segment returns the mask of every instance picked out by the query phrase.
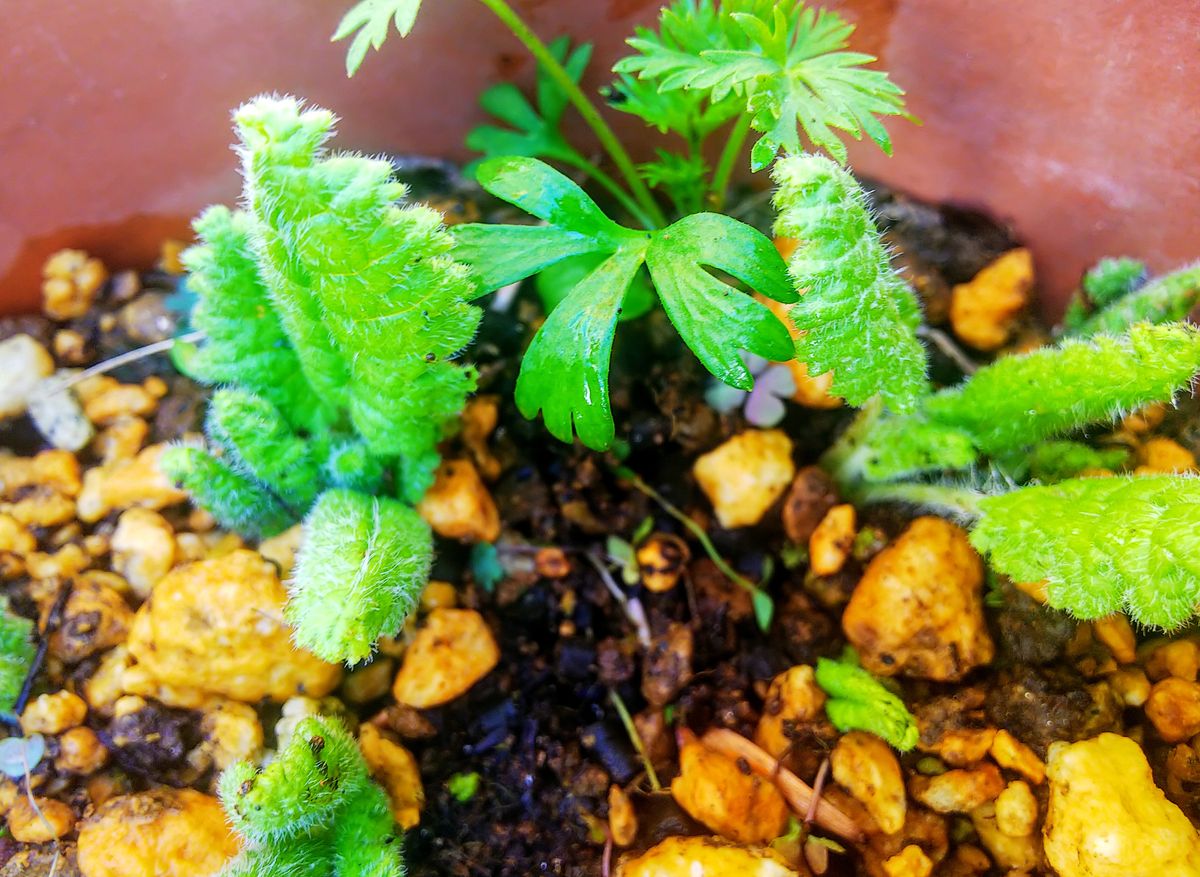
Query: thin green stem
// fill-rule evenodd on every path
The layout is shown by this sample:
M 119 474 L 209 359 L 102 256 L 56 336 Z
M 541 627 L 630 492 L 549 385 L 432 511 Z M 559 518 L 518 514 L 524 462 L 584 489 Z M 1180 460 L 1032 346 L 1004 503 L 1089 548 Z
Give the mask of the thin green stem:
M 769 626 L 772 613 L 770 596 L 761 588 L 737 572 L 720 554 L 703 528 L 681 510 L 669 501 L 631 470 L 626 467 L 619 467 L 617 472 L 620 477 L 626 479 L 638 490 L 653 500 L 668 514 L 685 527 L 700 544 L 708 556 L 721 572 L 737 585 L 751 594 L 757 619 L 764 630 Z
M 882 402 L 876 397 L 867 402 L 848 426 L 819 460 L 819 464 L 832 476 L 841 489 L 845 491 L 860 479 L 860 467 L 858 457 L 864 446 L 868 445 L 871 432 L 882 414 Z
M 977 519 L 981 515 L 980 502 L 985 495 L 970 489 L 934 484 L 904 483 L 862 485 L 854 491 L 853 498 L 856 503 L 865 504 L 884 502 L 898 502 L 936 510 L 953 515 L 957 519 L 967 522 Z
M 635 749 L 643 763 L 649 781 L 653 791 L 658 792 L 662 790 L 662 786 L 646 751 L 643 740 L 637 730 L 627 706 L 615 689 L 610 689 L 609 693 L 611 701 Z
M 569 156 L 564 154 L 558 157 L 562 162 L 578 169 L 593 179 L 614 197 L 624 209 L 646 228 L 654 228 L 656 224 L 639 204 L 621 187 L 619 183 L 593 163 L 576 153 Z
M 621 173 L 635 199 L 657 226 L 667 225 L 665 217 L 638 173 L 631 158 L 594 104 L 583 92 L 550 51 L 548 47 L 525 23 L 505 0 L 478 0 L 501 21 L 528 50 L 562 90 L 592 130 Z
M 750 130 L 751 116 L 747 113 L 743 113 L 734 125 L 719 158 L 709 194 L 717 208 L 723 207 L 732 172 Z

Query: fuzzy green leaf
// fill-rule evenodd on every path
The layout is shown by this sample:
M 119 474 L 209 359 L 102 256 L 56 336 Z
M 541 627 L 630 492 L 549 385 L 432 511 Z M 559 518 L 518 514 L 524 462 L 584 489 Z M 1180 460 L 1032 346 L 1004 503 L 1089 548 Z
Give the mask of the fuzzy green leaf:
M 316 831 L 306 837 L 291 838 L 283 842 L 246 847 L 218 873 L 218 877 L 311 877 L 315 875 L 329 875 L 334 873 L 332 839 L 327 831 Z
M 1146 275 L 1146 266 L 1142 261 L 1130 258 L 1106 258 L 1101 260 L 1087 272 L 1082 283 L 1083 289 L 1094 307 L 1105 307 L 1131 292 L 1144 283 Z
M 277 534 L 295 523 L 297 516 L 263 485 L 249 476 L 238 472 L 203 449 L 179 444 L 166 449 L 159 459 L 159 466 L 165 475 L 188 492 L 197 504 L 209 512 L 221 526 L 252 538 L 261 538 Z
M 1028 472 L 1031 477 L 1043 483 L 1056 483 L 1076 476 L 1088 469 L 1115 469 L 1127 464 L 1130 452 L 1123 448 L 1095 448 L 1079 442 L 1064 440 L 1041 442 L 1028 455 Z
M 707 273 L 705 265 L 723 271 L 776 300 L 789 301 L 795 298 L 785 266 L 768 239 L 750 227 L 729 218 L 708 214 L 690 216 L 667 228 L 652 232 L 630 230 L 612 222 L 576 184 L 537 159 L 514 157 L 484 161 L 477 177 L 486 190 L 551 225 L 547 228 L 465 225 L 455 229 L 459 255 L 467 258 L 486 285 L 514 282 L 570 256 L 592 253 L 605 257 L 554 308 L 526 351 L 516 389 L 516 401 L 524 416 L 533 417 L 541 410 L 548 430 L 563 441 L 570 441 L 574 431 L 589 448 L 607 449 L 616 434 L 609 403 L 608 372 L 616 326 L 628 291 L 643 262 L 647 264 L 667 314 L 703 363 L 718 376 L 748 389 L 753 382 L 736 352 L 740 346 L 765 356 L 786 359 L 792 354 L 786 330 L 766 308 Z M 517 242 L 534 240 L 547 244 L 541 251 L 516 251 Z
M 1152 402 L 1169 401 L 1190 386 L 1200 366 L 1200 332 L 1186 325 L 1136 325 L 1122 338 L 1100 336 L 1090 341 L 1068 340 L 1058 348 L 1046 348 L 1022 355 L 1007 356 L 978 371 L 962 385 L 940 392 L 929 399 L 924 408 L 932 420 L 965 430 L 984 453 L 999 453 L 1094 423 L 1107 422 Z
M 505 128 L 489 125 L 478 126 L 467 135 L 466 146 L 482 153 L 483 157 L 514 156 L 540 157 L 577 164 L 584 159 L 567 141 L 561 130 L 562 119 L 568 104 L 567 95 L 540 63 L 537 68 L 536 109 L 513 83 L 503 83 L 493 86 L 482 93 L 480 103 L 485 110 L 510 127 Z M 551 54 L 561 64 L 573 82 L 578 83 L 590 59 L 592 44 L 584 43 L 568 53 L 569 38 L 561 37 L 548 44 Z M 470 165 L 467 170 L 472 173 L 476 165 Z
M 1018 581 L 1046 581 L 1049 604 L 1085 619 L 1095 619 L 1123 610 L 1141 624 L 1173 630 L 1192 618 L 1200 601 L 1200 496 L 1200 478 L 1165 476 L 1095 478 L 1070 480 L 1051 486 L 1028 487 L 982 500 L 980 518 L 970 537 L 979 552 L 988 554 L 994 568 Z
M 328 490 L 318 499 L 305 523 L 306 538 L 299 554 L 286 613 L 297 644 L 330 662 L 356 663 L 369 657 L 380 636 L 396 633 L 413 607 L 427 581 L 432 560 L 432 541 L 429 527 L 414 510 L 397 501 L 344 490 Z
M 787 266 L 802 297 L 789 311 L 797 328 L 805 333 L 796 343 L 796 358 L 807 363 L 811 374 L 834 373 L 832 392 L 859 406 L 878 393 L 893 410 L 910 411 L 927 389 L 925 351 L 916 334 L 922 315 L 914 292 L 891 267 L 888 254 L 869 213 L 865 194 L 851 175 L 831 161 L 816 155 L 790 157 L 778 163 L 772 174 L 777 186 L 775 235 L 802 240 Z
M 349 154 L 328 155 L 321 145 L 331 132 L 332 115 L 320 110 L 303 111 L 296 100 L 259 97 L 234 114 L 243 145 L 243 162 L 250 202 L 258 218 L 262 272 L 314 389 L 348 408 L 351 422 L 375 455 L 405 457 L 402 496 L 415 502 L 431 482 L 444 424 L 461 410 L 475 382 L 474 371 L 452 360 L 474 335 L 481 312 L 466 303 L 475 290 L 467 268 L 449 257 L 452 242 L 435 210 L 422 206 L 398 206 L 405 187 L 393 181 L 389 163 Z
M 321 488 L 322 480 L 320 469 L 313 457 L 308 443 L 296 435 L 277 408 L 264 399 L 239 389 L 222 389 L 213 394 L 206 423 L 209 440 L 225 449 L 235 469 L 263 484 L 297 518 L 310 506 Z
M 331 41 L 338 41 L 355 34 L 347 53 L 346 68 L 348 77 L 352 77 L 362 63 L 369 48 L 380 49 L 388 35 L 389 27 L 393 22 L 398 33 L 404 38 L 410 33 L 421 5 L 421 0 L 361 0 L 342 17 Z
M 384 480 L 384 467 L 379 458 L 375 457 L 362 441 L 340 440 L 333 443 L 326 456 L 322 469 L 322 480 L 331 487 L 347 489 L 370 494 L 378 492 Z
M 881 482 L 921 473 L 968 468 L 975 463 L 978 453 L 970 435 L 954 427 L 932 422 L 919 415 L 883 417 L 870 431 L 866 442 L 855 448 L 853 459 L 848 461 L 845 471 L 855 473 L 869 481 Z
M 919 738 L 917 723 L 900 698 L 886 688 L 868 672 L 855 663 L 818 658 L 815 677 L 818 684 L 829 696 L 824 708 L 831 722 L 839 731 L 862 730 L 878 736 L 899 751 L 906 752 L 914 748 Z
M 1103 333 L 1118 333 L 1139 322 L 1165 323 L 1183 320 L 1200 302 L 1200 264 L 1194 264 L 1146 283 L 1137 289 L 1117 298 L 1069 329 L 1069 334 L 1087 337 Z
M 332 417 L 308 383 L 260 276 L 253 252 L 253 220 L 249 215 L 217 205 L 206 210 L 192 225 L 201 243 L 186 250 L 181 258 L 188 271 L 187 285 L 198 297 L 190 316 L 191 327 L 205 332 L 205 338 L 198 346 L 180 345 L 182 355 L 175 360 L 191 378 L 209 385 L 236 383 L 274 404 L 294 426 L 315 429 Z
M 764 135 L 752 150 L 752 169 L 761 170 L 782 150 L 793 155 L 802 152 L 800 129 L 814 145 L 844 163 L 847 151 L 838 131 L 860 139 L 865 132 L 886 154 L 891 152 L 890 138 L 877 116 L 903 114 L 903 92 L 884 73 L 862 67 L 876 60 L 871 56 L 845 50 L 854 27 L 832 12 L 808 8 L 800 1 L 726 0 L 715 13 L 713 4 L 704 0 L 679 0 L 663 13 L 659 30 L 687 28 L 688 40 L 684 44 L 644 30 L 628 43 L 641 54 L 621 60 L 614 69 L 656 81 L 661 91 L 684 89 L 702 93 L 719 103 L 732 93 L 741 97 L 752 116 L 752 127 Z
M 218 782 L 218 794 L 231 824 L 241 836 L 254 843 L 269 844 L 300 838 L 330 823 L 337 812 L 351 799 L 370 784 L 367 767 L 356 741 L 338 720 L 317 716 L 301 718 L 290 741 L 267 767 L 260 770 L 247 762 L 236 762 L 223 772 Z
M 356 796 L 352 805 L 345 808 L 337 819 L 332 834 L 334 854 L 334 874 L 349 877 L 404 877 L 405 873 L 398 836 L 389 799 L 384 790 L 372 782 Z
M 0 596 L 0 714 L 12 711 L 34 659 L 35 647 L 32 640 L 33 622 L 15 614 L 10 609 L 7 597 Z

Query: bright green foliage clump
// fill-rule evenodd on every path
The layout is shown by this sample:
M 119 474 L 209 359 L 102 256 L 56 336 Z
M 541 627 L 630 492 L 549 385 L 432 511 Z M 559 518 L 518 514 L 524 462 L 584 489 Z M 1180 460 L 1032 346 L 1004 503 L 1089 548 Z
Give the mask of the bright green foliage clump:
M 185 254 L 190 286 L 198 296 L 192 323 L 207 334 L 200 346 L 184 349 L 177 361 L 188 374 L 223 388 L 214 393 L 206 421 L 208 449 L 181 445 L 165 452 L 161 466 L 223 525 L 253 537 L 271 536 L 309 515 L 303 558 L 297 569 L 288 612 L 298 642 L 330 661 L 364 659 L 379 636 L 397 631 L 429 572 L 432 534 L 408 505 L 374 494 L 393 487 L 403 500 L 414 504 L 431 484 L 444 427 L 461 411 L 476 374 L 453 359 L 474 335 L 481 313 L 466 300 L 475 293 L 468 268 L 448 255 L 453 243 L 436 212 L 422 206 L 400 206 L 405 193 L 386 161 L 324 151 L 335 118 L 325 110 L 304 110 L 294 99 L 261 97 L 236 112 L 246 186 L 244 213 L 212 207 L 195 224 L 202 243 Z
M 209 511 L 221 526 L 254 538 L 277 534 L 295 522 L 296 517 L 281 501 L 253 479 L 236 471 L 223 461 L 204 449 L 185 445 L 168 447 L 160 458 L 159 466 L 166 475 L 190 494 L 194 502 Z
M 395 500 L 367 495 L 350 490 L 328 490 L 320 497 L 306 521 L 306 538 L 298 556 L 295 583 L 286 612 L 288 620 L 295 626 L 296 643 L 327 660 L 357 662 L 368 657 L 381 633 L 398 630 L 418 599 L 433 561 L 430 528 L 413 509 Z M 306 623 L 310 618 L 321 618 L 321 624 Z
M 325 155 L 321 145 L 332 133 L 333 115 L 323 110 L 302 111 L 296 100 L 258 99 L 242 107 L 235 116 L 241 138 L 248 202 L 260 221 L 260 269 L 314 391 L 345 405 L 355 429 L 374 454 L 402 460 L 401 491 L 412 502 L 430 483 L 444 424 L 461 410 L 475 382 L 474 371 L 451 360 L 474 336 L 481 312 L 465 302 L 474 291 L 467 268 L 450 258 L 451 241 L 437 212 L 425 206 L 397 206 L 406 189 L 393 180 L 389 162 L 348 155 Z
M 825 705 L 825 711 L 832 724 L 840 731 L 863 730 L 878 736 L 899 751 L 906 752 L 915 747 L 919 737 L 917 723 L 902 701 L 854 660 L 818 658 L 815 675 L 816 681 L 829 697 Z
M 1130 457 L 1128 450 L 1119 447 L 1109 448 L 1094 448 L 1081 442 L 1066 440 L 1040 442 L 1029 454 L 1026 461 L 1030 477 L 1043 484 L 1050 484 L 1072 478 L 1089 469 L 1117 469 L 1126 465 Z
M 813 375 L 834 371 L 833 391 L 855 405 L 862 405 L 878 392 L 894 410 L 910 410 L 927 390 L 925 351 L 915 334 L 922 317 L 915 293 L 890 265 L 889 255 L 870 216 L 865 194 L 852 176 L 830 160 L 814 155 L 788 157 L 777 163 L 771 174 L 777 184 L 775 235 L 801 240 L 789 263 L 789 270 L 802 296 L 789 310 L 796 327 L 805 333 L 797 342 L 797 355 Z
M 583 443 L 595 449 L 606 449 L 615 437 L 608 388 L 608 372 L 614 334 L 627 293 L 642 265 L 646 266 L 668 317 L 705 367 L 723 381 L 744 390 L 753 386 L 753 378 L 738 353 L 743 349 L 773 360 L 791 359 L 794 350 L 787 328 L 764 306 L 713 276 L 706 268 L 718 269 L 777 301 L 791 302 L 796 296 L 784 264 L 768 238 L 751 227 L 723 215 L 707 213 L 690 215 L 666 228 L 652 232 L 632 230 L 616 224 L 571 180 L 536 159 L 516 157 L 484 161 L 476 173 L 483 188 L 547 223 L 534 226 L 468 224 L 454 227 L 459 255 L 475 266 L 482 292 L 526 278 L 568 257 L 599 253 L 605 257 L 571 291 L 546 320 L 526 352 L 516 387 L 516 404 L 527 418 L 542 412 L 549 432 L 567 442 L 575 431 Z
M 1195 523 L 1200 507 L 1200 479 L 1180 476 L 1073 478 L 1087 468 L 1118 468 L 1129 460 L 1125 449 L 1096 449 L 1077 441 L 1050 439 L 1098 423 L 1105 423 L 1152 402 L 1169 402 L 1191 385 L 1200 368 L 1200 330 L 1178 323 L 1134 325 L 1124 336 L 1065 341 L 1058 347 L 1001 358 L 954 387 L 929 396 L 916 414 L 888 417 L 876 405 L 868 407 L 823 459 L 847 493 L 865 501 L 895 500 L 931 506 L 976 521 L 971 540 L 999 572 L 1021 581 L 1047 580 L 1049 604 L 1090 620 L 1124 609 L 1139 623 L 1173 629 L 1188 620 L 1200 604 L 1200 568 Z M 1001 477 L 978 487 L 899 481 L 934 469 L 963 469 L 988 456 Z M 1012 489 L 1015 482 L 1029 479 L 1044 483 Z M 994 496 L 999 481 L 1006 489 Z
M 370 778 L 356 741 L 336 719 L 309 716 L 299 723 L 289 743 L 267 767 L 261 770 L 246 762 L 234 763 L 219 777 L 218 793 L 230 822 L 246 843 L 245 850 L 224 869 L 221 877 L 269 877 L 326 874 L 336 877 L 402 877 L 404 870 L 400 844 L 386 795 Z
M 1055 485 L 1027 487 L 980 501 L 981 515 L 971 535 L 972 543 L 999 569 L 1019 581 L 1046 580 L 1049 603 L 1084 619 L 1096 619 L 1124 609 L 1140 623 L 1173 630 L 1192 618 L 1200 599 L 1200 478 L 1163 475 L 1158 476 L 1091 478 L 1065 481 Z
M 33 623 L 29 620 L 13 614 L 9 607 L 7 598 L 0 597 L 0 713 L 7 713 L 12 710 L 34 659 L 35 649 L 32 640 Z
M 861 419 L 827 455 L 826 461 L 850 491 L 857 481 L 885 481 L 930 470 L 967 468 L 981 455 L 1005 455 L 1093 423 L 1109 423 L 1121 415 L 1153 402 L 1169 401 L 1189 387 L 1200 368 L 1200 332 L 1184 324 L 1138 325 L 1121 338 L 1103 336 L 1088 341 L 1068 340 L 1060 346 L 1002 358 L 982 369 L 961 384 L 928 396 L 916 413 L 898 417 L 879 416 L 878 411 L 865 411 Z
M 620 61 L 613 69 L 655 82 L 662 93 L 681 90 L 700 95 L 719 106 L 732 94 L 740 99 L 754 129 L 763 135 L 751 151 L 752 168 L 759 171 L 769 165 L 781 150 L 792 155 L 802 152 L 799 130 L 817 147 L 845 162 L 846 150 L 838 130 L 859 139 L 864 133 L 890 154 L 890 138 L 877 116 L 903 114 L 903 92 L 881 72 L 862 67 L 876 59 L 869 55 L 844 50 L 854 27 L 832 12 L 810 8 L 797 0 L 726 0 L 718 6 L 711 0 L 679 0 L 663 11 L 659 33 L 643 28 L 628 43 L 640 53 Z
M 932 396 L 924 408 L 932 419 L 959 427 L 969 433 L 980 450 L 989 454 L 1036 442 L 1091 423 L 1106 423 L 1154 401 L 1169 401 L 1189 386 L 1200 367 L 1200 331 L 1179 324 L 1163 326 L 1137 325 L 1121 338 L 1101 336 L 1088 342 L 1068 340 L 1057 348 L 1046 348 L 1019 356 L 1002 357 L 958 386 Z
M 192 225 L 202 244 L 188 249 L 181 256 L 188 273 L 188 287 L 198 298 L 190 316 L 191 327 L 205 332 L 205 339 L 200 346 L 178 344 L 173 352 L 180 370 L 199 382 L 216 386 L 234 383 L 266 400 L 286 415 L 294 428 L 315 430 L 333 415 L 310 387 L 300 367 L 299 360 L 271 302 L 271 296 L 262 281 L 254 252 L 254 222 L 250 215 L 214 205 L 205 211 Z
M 1086 311 L 1074 300 L 1064 320 L 1066 334 L 1087 337 L 1102 333 L 1117 333 L 1138 322 L 1163 323 L 1183 320 L 1200 302 L 1200 264 L 1194 264 L 1142 284 L 1143 272 L 1133 273 L 1133 266 L 1142 266 L 1132 260 L 1105 260 L 1116 266 L 1126 266 L 1122 272 L 1118 267 L 1098 268 L 1085 281 L 1084 287 L 1091 304 L 1091 311 Z

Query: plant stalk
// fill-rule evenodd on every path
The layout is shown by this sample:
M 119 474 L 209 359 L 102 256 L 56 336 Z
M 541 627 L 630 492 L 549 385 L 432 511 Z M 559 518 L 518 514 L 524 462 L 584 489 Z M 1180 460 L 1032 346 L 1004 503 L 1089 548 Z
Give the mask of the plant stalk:
M 750 129 L 751 115 L 743 112 L 733 127 L 719 158 L 710 189 L 710 197 L 718 208 L 723 207 L 733 169 Z
M 657 226 L 666 226 L 666 218 L 638 173 L 631 158 L 595 106 L 583 92 L 553 55 L 547 46 L 528 26 L 505 0 L 478 0 L 485 6 L 507 27 L 543 67 L 565 94 L 595 134 L 620 171 L 634 197 Z
M 951 515 L 961 522 L 968 523 L 977 519 L 981 513 L 980 502 L 985 495 L 970 489 L 935 484 L 905 483 L 893 483 L 863 485 L 854 490 L 853 499 L 860 504 L 868 504 L 882 502 L 899 502 L 937 510 Z
M 653 500 L 668 514 L 684 526 L 701 545 L 707 555 L 722 573 L 737 585 L 747 591 L 755 602 L 755 611 L 761 628 L 765 630 L 769 627 L 770 617 L 773 612 L 773 604 L 767 592 L 737 572 L 720 554 L 704 529 L 680 509 L 670 502 L 635 473 L 626 467 L 619 467 L 617 473 L 620 477 L 629 481 L 638 490 Z M 765 615 L 760 613 L 760 602 L 765 603 L 767 608 Z

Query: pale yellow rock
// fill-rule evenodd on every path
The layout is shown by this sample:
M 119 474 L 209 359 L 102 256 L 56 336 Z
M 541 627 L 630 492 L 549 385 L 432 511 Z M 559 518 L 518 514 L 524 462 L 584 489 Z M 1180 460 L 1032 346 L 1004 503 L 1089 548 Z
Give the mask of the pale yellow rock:
M 99 770 L 106 764 L 109 754 L 107 749 L 94 731 L 86 727 L 75 727 L 60 735 L 58 739 L 59 747 L 59 754 L 54 761 L 55 769 L 61 773 L 87 776 Z
M 158 467 L 158 460 L 167 445 L 157 444 L 144 449 L 131 459 L 121 459 L 87 470 L 77 504 L 79 519 L 89 523 L 98 521 L 112 511 L 135 507 L 158 509 L 187 500 L 187 494 L 173 485 Z
M 1001 767 L 1018 772 L 1035 784 L 1041 784 L 1045 778 L 1045 765 L 1035 752 L 1006 730 L 1001 729 L 995 734 L 990 749 L 991 756 Z
M 671 792 L 677 803 L 695 819 L 722 836 L 741 843 L 766 843 L 784 833 L 790 811 L 785 800 L 772 782 L 750 772 L 744 772 L 735 760 L 709 749 L 698 741 L 692 740 L 685 743 L 680 752 L 680 774 L 671 782 Z
M 40 380 L 52 374 L 54 370 L 53 358 L 43 345 L 27 334 L 17 334 L 0 342 L 0 419 L 22 414 L 26 409 L 30 395 Z
M 500 522 L 498 510 L 490 493 L 472 462 L 466 458 L 443 461 L 437 470 L 434 483 L 417 505 L 417 511 L 438 535 L 449 538 L 488 542 L 494 542 L 500 533 Z
M 37 540 L 24 526 L 11 515 L 0 513 L 0 552 L 10 552 L 22 556 L 26 555 L 35 550 L 37 545 Z
M 932 777 L 917 775 L 912 777 L 909 784 L 909 790 L 913 798 L 930 809 L 940 813 L 969 813 L 984 804 L 994 801 L 1005 788 L 1005 782 L 999 770 L 993 764 L 983 764 L 976 768 L 951 770 Z
M 81 490 L 80 468 L 76 457 L 70 452 L 56 449 L 41 452 L 32 457 L 21 457 L 9 455 L 0 455 L 0 495 L 10 499 L 16 491 L 31 487 L 48 488 L 67 496 L 76 496 Z
M 884 861 L 883 868 L 888 877 L 929 877 L 933 869 L 933 863 L 922 849 L 916 845 L 908 845 L 901 852 Z
M 783 494 L 795 473 L 791 440 L 781 430 L 759 430 L 751 429 L 734 436 L 712 451 L 699 457 L 694 464 L 693 473 L 699 485 L 712 504 L 720 524 L 726 528 L 750 526 L 758 523 L 766 512 Z
M 1036 799 L 1029 785 L 1023 781 L 1018 780 L 1009 783 L 1005 789 L 996 799 L 994 803 L 997 826 L 1003 833 L 1012 837 L 1023 837 L 1032 833 L 1037 824 L 1038 808 Z
M 200 724 L 202 742 L 200 747 L 204 759 L 208 761 L 218 770 L 223 770 L 233 763 L 241 760 L 257 762 L 261 757 L 264 739 L 263 730 L 256 711 L 248 705 L 234 701 L 222 700 L 204 712 Z
M 1040 835 L 1036 831 L 1020 836 L 1007 834 L 999 828 L 995 802 L 987 802 L 971 812 L 971 820 L 981 842 L 996 863 L 1007 873 L 1019 875 L 1034 873 L 1043 866 L 1044 857 Z
M 360 728 L 359 745 L 372 776 L 385 790 L 390 801 L 394 818 L 398 825 L 407 830 L 419 824 L 421 811 L 425 801 L 425 795 L 416 759 L 405 747 L 389 739 L 374 725 L 366 724 Z
M 399 703 L 419 708 L 427 708 L 447 703 L 463 694 L 495 667 L 499 659 L 499 649 L 486 622 L 477 611 L 461 609 L 435 609 L 428 616 L 405 653 L 402 665 L 393 684 L 393 694 Z
M 1108 684 L 1121 702 L 1127 707 L 1137 708 L 1143 706 L 1147 702 L 1151 689 L 1151 684 L 1146 674 L 1141 668 L 1135 667 L 1117 671 L 1108 677 Z
M 81 824 L 78 841 L 78 864 L 83 877 L 214 877 L 239 850 L 237 838 L 227 823 L 220 803 L 214 798 L 190 789 L 157 788 L 147 792 L 110 798 Z
M 764 702 L 764 707 L 755 734 L 755 743 L 775 758 L 781 758 L 792 747 L 792 741 L 786 732 L 789 726 L 794 728 L 819 719 L 827 697 L 825 693 L 816 683 L 814 668 L 809 665 L 796 665 L 773 679 Z
M 1047 760 L 1050 795 L 1044 829 L 1046 857 L 1060 877 L 1130 877 L 1137 874 L 1179 877 L 1200 877 L 1200 836 L 1182 811 L 1156 787 L 1145 755 L 1135 741 L 1107 732 L 1095 738 L 1074 743 L 1053 742 Z
M 87 714 L 87 703 L 77 695 L 67 690 L 62 690 L 52 693 L 42 694 L 28 704 L 20 717 L 21 730 L 28 736 L 35 733 L 48 734 L 58 734 L 82 724 Z
M 337 686 L 342 670 L 294 647 L 282 614 L 287 595 L 272 565 L 253 551 L 240 549 L 220 558 L 195 562 L 174 569 L 161 580 L 137 614 L 128 642 L 130 653 L 149 674 L 165 686 L 180 686 L 249 703 L 268 697 L 279 702 L 300 693 L 319 698 Z
M 638 822 L 635 809 L 629 796 L 618 784 L 612 784 L 609 789 L 608 798 L 609 812 L 608 816 L 609 828 L 614 844 L 621 847 L 629 846 L 636 838 L 638 827 Z
M 75 825 L 74 811 L 69 805 L 58 800 L 40 797 L 35 797 L 32 802 L 27 795 L 20 794 L 14 801 L 7 813 L 7 828 L 13 839 L 22 843 L 43 843 L 63 836 L 71 831 Z
M 855 540 L 856 532 L 856 514 L 854 506 L 848 503 L 836 505 L 827 512 L 814 531 L 809 541 L 810 570 L 817 575 L 834 575 L 840 571 L 849 557 Z
M 877 675 L 901 674 L 940 681 L 956 681 L 975 667 L 991 662 L 995 649 L 984 620 L 982 599 L 983 565 L 962 527 L 936 517 L 919 517 L 898 538 L 870 561 L 843 614 L 842 626 L 850 643 L 859 651 L 864 668 Z
M 998 349 L 1009 339 L 1016 316 L 1027 304 L 1034 280 L 1032 257 L 1028 249 L 1020 248 L 1006 252 L 984 268 L 969 283 L 956 285 L 952 291 L 950 318 L 955 334 L 966 343 L 980 350 L 990 351 Z
M 796 877 L 796 872 L 777 854 L 767 848 L 751 848 L 708 837 L 671 837 L 637 857 L 622 859 L 615 872 L 615 877 Z
M 174 530 L 162 515 L 150 509 L 132 507 L 121 514 L 111 541 L 112 561 L 113 569 L 124 577 L 138 596 L 143 599 L 147 597 L 156 583 L 173 567 L 176 556 L 176 546 Z
M 1107 647 L 1119 664 L 1129 664 L 1135 660 L 1137 643 L 1135 634 L 1127 618 L 1122 614 L 1118 613 L 1092 621 L 1092 628 L 1094 636 Z
M 154 392 L 157 387 L 148 381 L 146 386 L 133 384 L 124 384 L 106 375 L 96 375 L 75 385 L 74 390 L 83 406 L 84 412 L 90 421 L 99 426 L 110 425 L 123 418 L 148 416 L 155 411 L 160 394 Z
M 874 735 L 860 731 L 851 731 L 840 738 L 830 757 L 833 779 L 866 807 L 871 816 L 884 834 L 893 834 L 903 829 L 907 811 L 907 797 L 900 765 L 890 746 Z
M 297 554 L 303 542 L 303 524 L 298 523 L 293 526 L 274 536 L 264 540 L 259 544 L 258 551 L 266 559 L 276 564 L 279 569 L 279 576 L 281 580 L 287 580 L 294 569 Z

